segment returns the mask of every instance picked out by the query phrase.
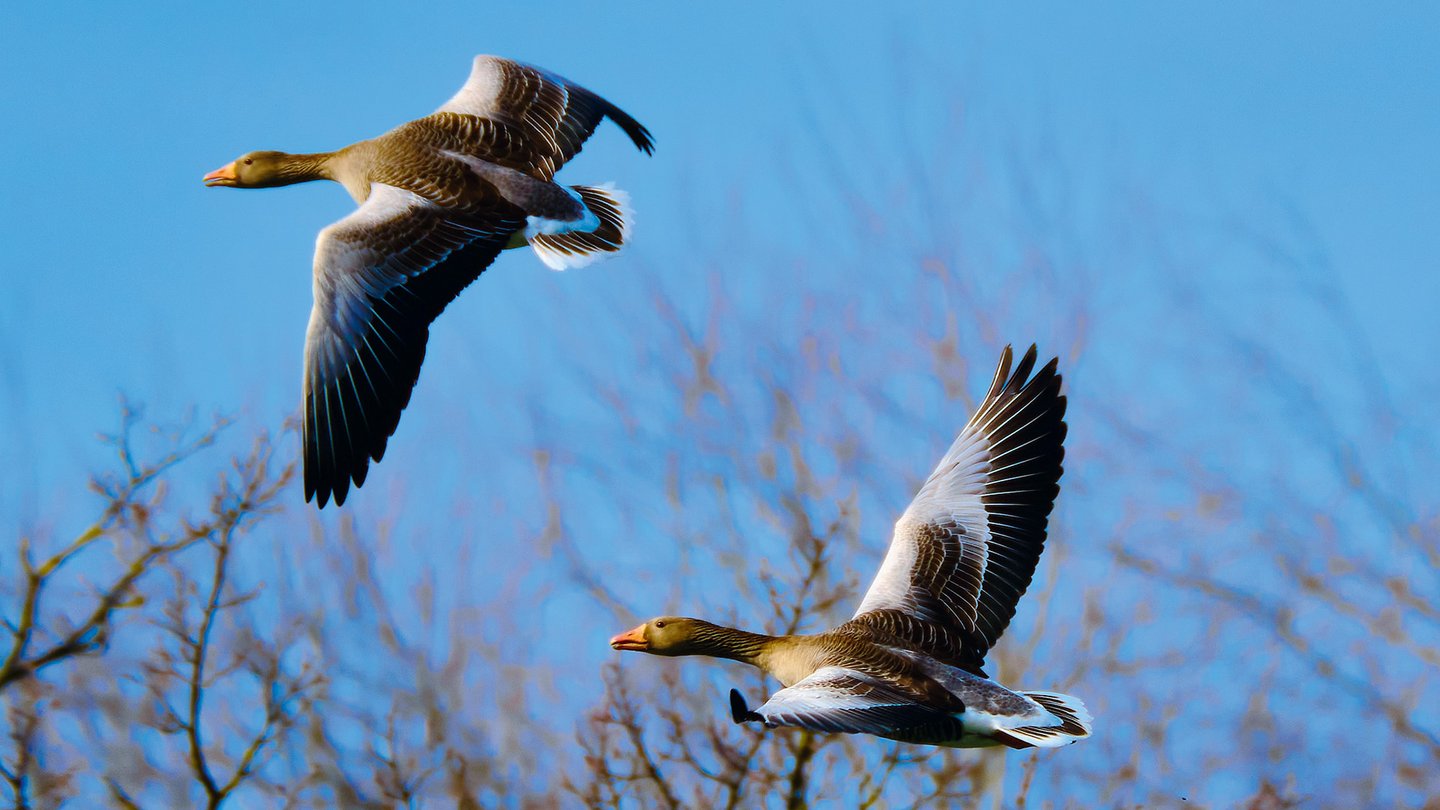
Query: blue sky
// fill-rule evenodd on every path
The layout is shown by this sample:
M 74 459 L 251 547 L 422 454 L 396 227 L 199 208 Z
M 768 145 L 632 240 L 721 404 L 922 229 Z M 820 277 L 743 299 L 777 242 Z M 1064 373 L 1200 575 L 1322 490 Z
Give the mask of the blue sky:
M 647 159 L 607 124 L 561 177 L 572 182 L 612 181 L 631 192 L 638 214 L 636 245 L 624 259 L 557 276 L 520 251 L 507 254 L 436 323 L 422 380 L 387 457 L 347 509 L 405 532 L 412 515 L 427 511 L 462 523 L 445 542 L 486 546 L 476 514 L 534 523 L 511 489 L 534 496 L 528 445 L 549 435 L 602 437 L 631 468 L 634 498 L 611 477 L 565 481 L 574 504 L 608 511 L 600 525 L 617 528 L 639 507 L 643 530 L 663 522 L 636 505 L 655 459 L 632 447 L 593 381 L 643 400 L 665 387 L 649 370 L 678 349 L 659 343 L 636 352 L 616 326 L 657 334 L 651 290 L 670 292 L 682 317 L 704 323 L 706 291 L 717 273 L 742 312 L 801 289 L 835 306 L 834 329 L 912 294 L 891 284 L 889 266 L 916 262 L 907 237 L 951 228 L 914 199 L 945 199 L 969 213 L 955 228 L 956 254 L 978 273 L 1025 262 L 1023 244 L 985 249 L 981 230 L 1042 232 L 1082 274 L 1056 280 L 1056 288 L 1094 288 L 1092 354 L 1068 376 L 1076 396 L 1071 443 L 1085 440 L 1084 401 L 1114 384 L 1137 399 L 1131 416 L 1140 427 L 1167 427 L 1177 403 L 1211 401 L 1245 370 L 1199 348 L 1200 366 L 1167 363 L 1165 351 L 1214 341 L 1209 316 L 1161 317 L 1188 294 L 1300 369 L 1340 409 L 1339 430 L 1365 427 L 1360 390 L 1383 389 L 1402 420 L 1392 461 L 1403 478 L 1435 470 L 1423 447 L 1403 447 L 1439 389 L 1430 350 L 1439 343 L 1440 212 L 1440 10 L 1417 4 L 1085 5 L 1057 2 L 983 7 L 958 4 L 571 4 L 489 8 L 466 2 L 402 10 L 383 4 L 159 4 L 124 10 L 92 4 L 5 5 L 0 19 L 0 149 L 8 157 L 0 194 L 6 290 L 0 307 L 0 522 L 8 533 L 80 521 L 87 499 L 73 483 L 107 459 L 92 436 L 114 426 L 117 393 L 147 404 L 154 417 L 238 413 L 247 426 L 275 426 L 297 406 L 314 234 L 354 206 L 332 183 L 253 192 L 203 188 L 199 177 L 248 149 L 333 150 L 435 109 L 461 85 L 474 53 L 509 55 L 560 72 L 618 103 L 656 134 L 657 154 Z M 1301 278 L 1326 273 L 1372 352 L 1357 365 L 1336 349 L 1335 320 L 1295 300 L 1252 236 L 1295 248 Z M 1236 399 L 1234 413 L 1215 407 L 1176 439 L 1182 448 L 1223 447 L 1218 464 L 1263 471 L 1270 455 L 1246 434 L 1274 413 Z M 872 436 L 905 449 L 883 467 L 896 494 L 926 470 L 950 420 L 934 418 L 934 436 L 876 419 Z M 1003 317 L 1004 340 L 1060 345 L 1073 331 L 1048 309 L 1048 289 Z M 865 381 L 899 396 L 923 389 L 924 362 L 895 357 L 895 378 Z M 768 275 L 774 254 L 789 256 L 804 282 Z M 728 358 L 736 375 L 784 357 L 745 355 Z M 1032 198 L 994 194 L 1014 176 L 1034 183 Z M 638 551 L 618 541 L 589 552 L 629 560 Z M 591 378 L 547 378 L 565 362 L 584 366 Z M 873 230 L 853 227 L 855 206 L 870 211 Z M 975 386 L 988 374 L 989 356 L 972 359 Z M 948 193 L 912 194 L 918 176 Z M 869 356 L 882 350 L 884 335 L 871 331 Z M 1158 238 L 1178 221 L 1185 236 Z M 848 405 L 821 417 L 843 422 Z
M 1440 200 L 1440 162 L 1432 157 L 1440 126 L 1436 11 L 1411 4 L 1361 10 L 1337 4 L 1174 8 L 1134 2 L 1093 9 L 1055 2 L 1012 9 L 910 4 L 677 8 L 658 4 L 603 11 L 564 4 L 547 13 L 450 5 L 403 13 L 374 3 L 293 10 L 279 4 L 197 8 L 175 3 L 122 12 L 95 6 L 11 6 L 4 11 L 1 100 L 8 120 L 0 144 L 11 157 L 0 201 L 6 231 L 8 295 L 3 299 L 5 453 L 31 462 L 7 467 L 7 511 L 91 464 L 89 433 L 106 422 L 118 390 L 164 411 L 252 408 L 273 414 L 295 399 L 313 233 L 352 207 L 339 187 L 315 186 L 256 194 L 203 189 L 197 176 L 250 148 L 332 149 L 430 110 L 457 88 L 474 51 L 510 54 L 576 77 L 626 106 L 656 132 L 662 149 L 654 160 L 639 159 L 615 132 L 600 132 L 568 176 L 620 180 L 640 201 L 645 255 L 666 263 L 684 258 L 680 218 L 713 215 L 712 201 L 739 196 L 741 213 L 777 240 L 806 200 L 794 199 L 777 176 L 817 172 L 816 127 L 863 135 L 833 138 L 842 159 L 882 176 L 895 142 L 926 140 L 926 116 L 940 113 L 914 94 L 954 87 L 976 112 L 1037 132 L 1084 171 L 1123 173 L 1199 214 L 1244 220 L 1290 205 L 1314 227 L 1375 343 L 1389 348 L 1386 373 L 1394 379 L 1424 374 L 1423 356 L 1404 345 L 1434 331 L 1427 303 L 1436 300 L 1440 237 L 1430 225 Z M 500 267 L 529 270 L 525 257 L 506 256 Z M 912 115 L 895 121 L 896 96 Z M 684 196 L 682 204 L 642 204 Z

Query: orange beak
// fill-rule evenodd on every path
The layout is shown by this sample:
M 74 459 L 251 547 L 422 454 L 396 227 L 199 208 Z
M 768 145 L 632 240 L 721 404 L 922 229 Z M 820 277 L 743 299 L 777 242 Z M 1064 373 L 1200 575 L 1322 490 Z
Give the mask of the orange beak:
M 643 624 L 624 633 L 614 636 L 610 641 L 610 646 L 615 650 L 647 651 L 648 643 L 645 638 L 645 632 L 646 625 Z
M 233 162 L 224 166 L 205 175 L 203 179 L 206 186 L 236 186 L 238 179 L 235 169 L 235 165 Z

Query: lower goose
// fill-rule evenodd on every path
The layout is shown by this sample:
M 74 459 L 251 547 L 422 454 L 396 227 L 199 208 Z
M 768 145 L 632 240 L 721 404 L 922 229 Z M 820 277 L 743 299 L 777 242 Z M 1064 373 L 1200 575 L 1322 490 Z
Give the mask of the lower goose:
M 1080 699 L 1048 691 L 1014 691 L 989 678 L 983 670 L 985 656 L 1008 625 L 1038 563 L 1062 468 L 1066 403 L 1055 359 L 1032 376 L 1037 352 L 1033 346 L 1011 373 L 1012 352 L 1007 346 L 986 397 L 896 525 L 889 552 L 853 619 L 833 629 L 816 635 L 771 636 L 737 630 L 686 617 L 659 617 L 611 639 L 612 648 L 668 656 L 703 655 L 740 661 L 758 667 L 784 686 L 755 711 L 732 689 L 731 710 L 735 723 L 758 721 L 769 727 L 792 726 L 824 732 L 864 733 L 907 742 L 952 747 L 1059 747 L 1090 736 L 1092 719 Z

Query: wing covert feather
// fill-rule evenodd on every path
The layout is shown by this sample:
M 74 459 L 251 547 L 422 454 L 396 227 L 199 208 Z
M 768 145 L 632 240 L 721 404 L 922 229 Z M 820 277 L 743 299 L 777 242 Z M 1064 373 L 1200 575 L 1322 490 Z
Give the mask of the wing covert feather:
M 549 71 L 503 58 L 483 55 L 475 58 L 469 79 L 457 94 L 439 108 L 438 113 L 455 113 L 489 119 L 514 128 L 529 148 L 529 165 L 541 179 L 548 180 L 578 152 L 603 119 L 608 117 L 625 131 L 637 148 L 648 154 L 653 153 L 653 138 L 645 127 L 622 110 L 599 96 Z

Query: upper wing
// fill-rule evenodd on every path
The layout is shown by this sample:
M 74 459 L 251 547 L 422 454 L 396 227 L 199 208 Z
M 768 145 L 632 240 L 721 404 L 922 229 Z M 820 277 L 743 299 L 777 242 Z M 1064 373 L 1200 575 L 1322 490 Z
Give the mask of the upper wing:
M 1047 522 L 1062 471 L 1066 402 L 1054 359 L 1031 378 L 1037 352 L 1033 345 L 1011 375 L 1011 350 L 1007 346 L 986 397 L 896 525 L 890 548 L 854 619 L 844 627 L 899 638 L 926 649 L 943 661 L 978 671 L 985 656 L 1013 617 L 1016 604 L 1030 582 L 1045 542 Z
M 792 685 L 776 692 L 755 713 L 768 727 L 795 726 L 825 732 L 888 734 L 899 730 L 947 719 L 949 714 L 920 704 L 900 689 L 855 670 L 828 665 Z
M 509 237 L 524 224 L 522 217 L 508 208 L 461 214 L 437 206 L 409 191 L 375 183 L 367 201 L 353 213 L 321 231 L 317 243 L 314 268 L 314 302 L 306 338 L 303 431 L 306 500 L 318 495 L 321 508 L 332 494 L 337 504 L 343 504 L 352 479 L 357 487 L 364 483 L 370 459 L 380 460 L 417 380 L 428 338 L 428 326 L 450 301 L 492 262 Z
M 558 169 L 580 151 L 582 144 L 595 130 L 603 118 L 609 117 L 625 131 L 638 148 L 649 154 L 653 152 L 653 140 L 648 130 L 629 115 L 597 95 L 554 74 L 537 68 L 494 56 L 476 56 L 469 79 L 460 91 L 437 111 L 488 118 L 518 128 L 529 143 L 532 166 L 543 179 L 550 179 Z

